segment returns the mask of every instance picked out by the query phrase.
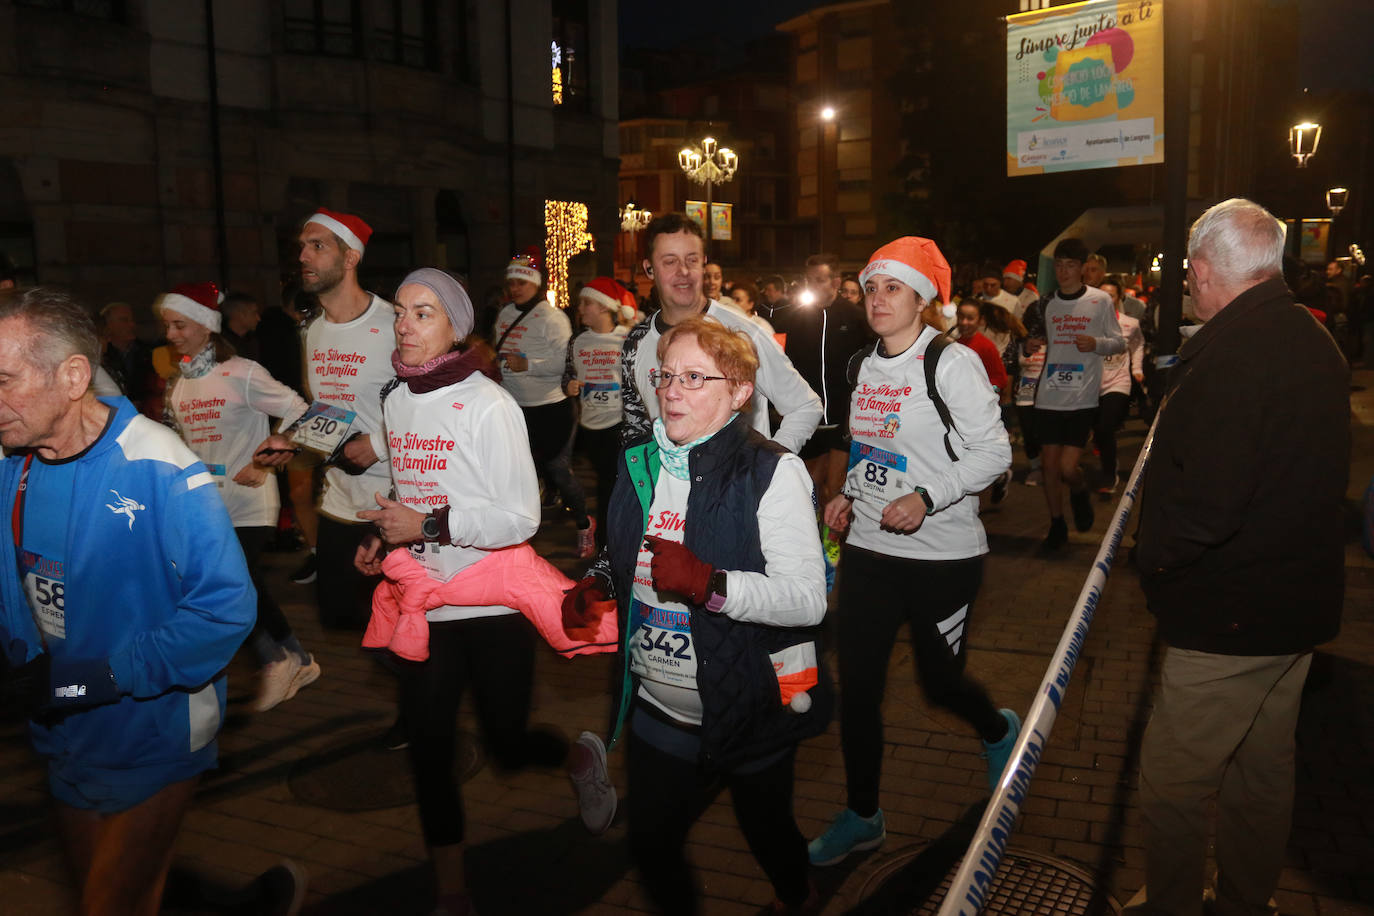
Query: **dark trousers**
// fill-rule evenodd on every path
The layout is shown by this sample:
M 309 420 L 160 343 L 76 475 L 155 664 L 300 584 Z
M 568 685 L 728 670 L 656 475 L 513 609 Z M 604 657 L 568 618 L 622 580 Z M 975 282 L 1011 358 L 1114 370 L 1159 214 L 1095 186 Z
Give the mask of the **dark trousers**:
M 281 609 L 268 591 L 260 575 L 258 563 L 261 552 L 270 539 L 275 535 L 275 529 L 268 526 L 255 527 L 236 527 L 235 532 L 241 545 L 252 581 L 257 593 L 257 620 L 254 631 L 254 636 L 260 631 L 266 632 L 274 643 L 280 643 L 292 635 L 292 630 Z
M 620 441 L 622 425 L 618 423 L 609 428 L 596 430 L 581 428 L 578 434 L 579 444 L 592 464 L 596 477 L 596 541 L 599 547 L 605 544 L 607 510 L 618 471 L 618 459 L 621 453 Z
M 1033 460 L 1040 455 L 1041 447 L 1036 433 L 1035 422 L 1035 409 L 1033 405 L 1017 405 L 1015 409 L 1022 436 L 1024 451 L 1028 460 Z
M 901 623 L 908 623 L 921 687 L 929 701 L 952 711 L 971 724 L 985 741 L 999 740 L 1005 732 L 1005 723 L 980 683 L 964 675 L 966 638 L 971 606 L 981 583 L 982 557 L 950 561 L 927 561 L 890 557 L 846 545 L 842 554 L 837 637 L 841 699 L 842 749 L 845 762 L 849 808 L 868 818 L 878 810 L 883 740 L 882 705 L 889 661 Z
M 1130 395 L 1126 393 L 1111 392 L 1100 395 L 1098 410 L 1094 432 L 1094 440 L 1099 453 L 1101 464 L 1101 486 L 1114 485 L 1117 479 L 1118 468 L 1116 435 L 1125 419 L 1129 409 Z
M 571 469 L 571 451 L 577 424 L 577 400 L 567 398 L 552 404 L 521 408 L 526 422 L 532 456 L 537 470 L 558 492 L 579 527 L 584 527 L 587 516 L 585 494 Z
M 319 619 L 325 629 L 364 629 L 370 617 L 372 592 L 381 578 L 365 576 L 354 565 L 356 551 L 365 536 L 377 530 L 370 524 L 347 524 L 320 514 L 317 543 L 317 568 L 316 591 Z
M 401 682 L 401 703 L 424 838 L 429 846 L 453 845 L 464 840 L 464 814 L 454 771 L 458 706 L 465 691 L 470 687 L 476 704 L 476 716 L 486 750 L 501 769 L 517 769 L 526 765 L 559 766 L 567 758 L 567 740 L 554 732 L 528 729 L 534 662 L 534 636 L 528 623 L 518 614 L 430 623 L 430 657 L 424 662 L 397 661 Z
M 746 773 L 708 773 L 697 762 L 668 753 L 631 731 L 628 740 L 628 813 L 629 847 L 648 895 L 664 914 L 693 914 L 698 912 L 697 894 L 684 853 L 687 832 L 721 789 L 728 787 L 737 821 L 752 853 L 772 883 L 779 900 L 796 907 L 807 899 L 809 892 L 807 847 L 793 816 L 795 746 L 764 768 Z

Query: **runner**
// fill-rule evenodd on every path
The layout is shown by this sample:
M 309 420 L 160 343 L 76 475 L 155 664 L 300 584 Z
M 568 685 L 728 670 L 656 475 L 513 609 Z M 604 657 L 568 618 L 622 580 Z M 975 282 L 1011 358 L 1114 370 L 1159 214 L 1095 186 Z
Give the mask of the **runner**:
M 596 277 L 582 289 L 579 299 L 579 316 L 585 328 L 569 340 L 563 378 L 564 391 L 571 397 L 581 398 L 579 442 L 591 461 L 597 479 L 596 498 L 595 543 L 583 545 L 579 540 L 579 559 L 591 559 L 599 546 L 604 546 L 606 513 L 617 472 L 616 461 L 620 448 L 621 423 L 623 418 L 621 391 L 620 354 L 628 329 L 618 323 L 618 319 L 634 315 L 634 308 L 623 304 L 624 289 L 611 277 Z
M 836 530 L 850 529 L 842 556 L 837 635 L 841 698 L 842 745 L 847 779 L 847 806 L 808 848 L 813 865 L 832 865 L 855 851 L 877 848 L 885 839 L 885 819 L 878 800 L 884 742 L 881 704 L 897 629 L 907 622 L 923 690 L 930 701 L 957 713 L 980 734 L 987 759 L 989 785 L 994 787 L 1008 759 L 1021 725 L 1014 711 L 995 707 L 980 684 L 964 674 L 967 620 L 980 585 L 987 542 L 978 514 L 978 495 L 1010 465 L 1010 448 L 995 394 L 975 353 L 954 345 L 922 319 L 922 309 L 938 297 L 949 300 L 950 268 L 934 241 L 907 236 L 877 250 L 862 273 L 868 319 L 880 342 L 861 361 L 849 416 L 852 443 L 846 489 L 826 506 L 826 522 Z
M 1124 351 L 1125 342 L 1109 296 L 1083 283 L 1083 266 L 1088 257 L 1086 245 L 1078 238 L 1065 238 L 1057 244 L 1053 259 L 1058 290 L 1027 311 L 1025 352 L 1032 354 L 1046 347 L 1044 370 L 1036 391 L 1034 424 L 1042 447 L 1044 489 L 1050 520 L 1049 531 L 1043 545 L 1046 550 L 1059 550 L 1068 540 L 1068 529 L 1063 514 L 1063 489 L 1068 488 L 1077 531 L 1088 531 L 1095 521 L 1090 494 L 1079 460 L 1094 421 L 1100 387 L 1103 357 Z
M 259 691 L 252 709 L 259 712 L 271 709 L 320 677 L 320 665 L 301 647 L 280 607 L 269 593 L 259 570 L 260 553 L 274 535 L 281 501 L 273 472 L 253 460 L 254 449 L 268 433 L 268 417 L 279 417 L 285 427 L 306 413 L 308 405 L 298 394 L 269 375 L 258 363 L 235 355 L 232 347 L 220 335 L 219 292 L 213 283 L 179 285 L 156 301 L 154 308 L 164 322 L 168 342 L 179 357 L 179 377 L 168 390 L 165 402 L 167 419 L 206 466 L 227 509 L 257 591 L 257 621 L 251 641 L 261 672 Z
M 566 314 L 539 295 L 544 281 L 537 248 L 530 248 L 513 258 L 505 272 L 506 303 L 500 308 L 494 332 L 496 349 L 503 366 L 502 384 L 520 406 L 528 429 L 530 451 L 545 484 L 544 505 L 553 505 L 559 496 L 576 524 L 576 555 L 592 557 L 595 551 L 594 521 L 587 515 L 584 491 L 571 470 L 571 450 L 577 425 L 577 401 L 567 396 L 561 384 L 572 327 Z
M 1138 321 L 1122 311 L 1122 292 L 1120 278 L 1113 275 L 1099 283 L 1098 288 L 1109 295 L 1127 345 L 1126 351 L 1104 357 L 1098 413 L 1093 436 L 1101 461 L 1098 495 L 1102 501 L 1110 501 L 1118 483 L 1117 448 L 1116 435 L 1128 412 L 1133 382 L 1143 384 L 1144 339 Z

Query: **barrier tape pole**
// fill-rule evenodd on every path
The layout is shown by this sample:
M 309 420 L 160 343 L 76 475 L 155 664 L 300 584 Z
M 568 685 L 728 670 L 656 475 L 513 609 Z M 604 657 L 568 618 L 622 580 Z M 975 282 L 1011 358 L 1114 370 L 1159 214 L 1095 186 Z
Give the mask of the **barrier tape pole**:
M 1128 520 L 1137 499 L 1141 480 L 1151 452 L 1155 428 L 1153 422 L 1077 602 L 1076 608 L 1063 633 L 1000 780 L 938 912 L 938 916 L 974 916 L 985 906 L 992 883 L 1051 731 L 1090 626 Z

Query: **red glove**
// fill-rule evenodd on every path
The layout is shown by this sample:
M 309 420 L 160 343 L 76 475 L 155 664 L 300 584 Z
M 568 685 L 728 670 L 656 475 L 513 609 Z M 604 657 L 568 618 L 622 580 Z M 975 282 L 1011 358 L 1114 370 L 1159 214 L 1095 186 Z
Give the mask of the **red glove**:
M 604 591 L 597 577 L 588 575 L 565 592 L 561 607 L 564 631 L 572 631 L 595 626 L 605 608 L 595 606 L 610 600 Z
M 710 592 L 710 581 L 715 570 L 713 566 L 700 560 L 691 551 L 681 544 L 654 536 L 646 536 L 645 541 L 648 548 L 653 554 L 651 565 L 651 577 L 654 585 L 659 591 L 671 592 L 684 596 L 694 605 L 704 605 Z

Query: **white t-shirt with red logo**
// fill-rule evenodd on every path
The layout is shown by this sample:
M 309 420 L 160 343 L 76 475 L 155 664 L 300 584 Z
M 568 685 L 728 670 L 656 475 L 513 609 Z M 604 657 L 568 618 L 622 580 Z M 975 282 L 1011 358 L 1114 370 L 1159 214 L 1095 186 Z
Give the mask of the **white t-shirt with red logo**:
M 1044 368 L 1037 391 L 1035 406 L 1040 409 L 1070 411 L 1097 407 L 1101 384 L 1102 357 L 1125 351 L 1125 341 L 1110 297 L 1100 290 L 1085 286 L 1073 297 L 1066 299 L 1060 291 L 1048 300 L 1045 311 L 1046 354 Z M 1081 353 L 1075 344 L 1078 335 L 1089 335 L 1096 338 L 1095 350 Z
M 270 417 L 278 417 L 287 425 L 305 413 L 307 405 L 295 391 L 273 378 L 261 364 L 235 356 L 198 378 L 178 377 L 165 398 L 183 439 L 212 474 L 234 527 L 276 526 L 280 500 L 277 487 L 271 475 L 263 485 L 251 488 L 234 482 L 233 477 L 252 461 L 255 448 L 268 436 Z
M 328 467 L 320 510 L 336 520 L 358 524 L 357 512 L 377 508 L 374 493 L 388 491 L 390 483 L 380 399 L 381 388 L 395 376 L 390 359 L 395 347 L 392 305 L 374 294 L 367 310 L 353 321 L 335 324 L 323 313 L 308 325 L 305 336 L 305 377 L 312 399 L 356 413 L 349 435 L 360 431 L 368 435 L 379 460 L 360 475 L 352 476 L 337 467 Z
M 451 545 L 421 542 L 411 545 L 411 552 L 434 580 L 446 581 L 458 572 L 486 557 L 490 551 L 526 542 L 536 532 L 540 519 L 538 487 L 523 415 L 513 398 L 497 384 L 477 371 L 464 380 L 434 391 L 415 394 L 403 383 L 389 393 L 384 406 L 390 458 L 385 464 L 399 502 L 423 514 L 448 504 Z M 444 606 L 427 612 L 427 619 L 437 621 L 517 613 L 507 606 L 463 607 Z
M 498 354 L 502 362 L 502 384 L 522 407 L 540 406 L 559 402 L 567 397 L 562 388 L 562 380 L 568 343 L 571 336 L 571 325 L 567 315 L 543 299 L 521 317 L 521 308 L 509 302 L 500 309 L 495 329 L 494 341 L 505 335 Z M 514 353 L 523 356 L 528 362 L 527 370 L 519 372 L 511 371 L 503 362 Z
M 1139 321 L 1119 311 L 1116 316 L 1126 341 L 1126 350 L 1103 358 L 1101 393 L 1130 393 L 1133 373 L 1143 372 L 1144 342 Z
M 978 495 L 1010 466 L 1011 450 L 995 393 L 978 355 L 966 346 L 946 346 L 936 369 L 936 385 L 954 420 L 948 439 L 959 461 L 951 461 L 944 447 L 945 428 L 926 389 L 924 367 L 926 349 L 939 332 L 926 326 L 914 344 L 893 358 L 871 353 L 861 364 L 851 401 L 850 420 L 852 443 L 844 492 L 853 499 L 849 544 L 886 555 L 929 560 L 965 559 L 988 552 L 985 533 L 978 516 Z M 915 533 L 903 534 L 881 529 L 882 512 L 889 502 L 915 492 L 918 485 L 926 490 L 934 506 Z
M 581 405 L 581 426 L 591 430 L 607 429 L 622 421 L 622 388 L 621 351 L 625 341 L 627 329 L 617 326 L 608 333 L 600 333 L 587 329 L 573 337 L 569 345 L 568 360 L 573 369 L 574 377 L 582 383 L 579 394 Z

